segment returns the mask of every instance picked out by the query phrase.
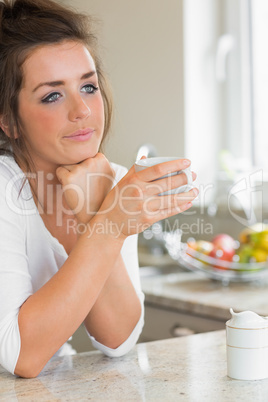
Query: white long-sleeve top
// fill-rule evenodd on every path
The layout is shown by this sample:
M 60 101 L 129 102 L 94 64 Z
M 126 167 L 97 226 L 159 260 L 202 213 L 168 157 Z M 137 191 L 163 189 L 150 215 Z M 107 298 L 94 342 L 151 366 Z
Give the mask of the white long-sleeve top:
M 64 248 L 55 237 L 53 237 L 44 224 L 33 199 L 29 184 L 27 180 L 22 190 L 21 188 L 25 175 L 12 157 L 6 156 L 0 156 L 0 364 L 7 370 L 13 374 L 17 363 L 21 345 L 18 321 L 19 309 L 26 299 L 43 286 L 61 267 L 68 257 Z M 89 334 L 93 346 L 109 356 L 120 356 L 128 352 L 136 343 L 143 327 L 144 317 L 144 310 L 143 306 L 144 298 L 140 285 L 137 249 L 137 234 L 127 238 L 124 243 L 121 252 L 127 271 L 141 303 L 142 309 L 141 317 L 128 339 L 116 349 L 109 348 L 99 343 Z M 119 181 L 126 173 L 128 169 L 116 164 L 111 164 L 116 173 L 115 182 Z M 61 355 L 75 353 L 69 344 L 65 343 L 56 354 Z

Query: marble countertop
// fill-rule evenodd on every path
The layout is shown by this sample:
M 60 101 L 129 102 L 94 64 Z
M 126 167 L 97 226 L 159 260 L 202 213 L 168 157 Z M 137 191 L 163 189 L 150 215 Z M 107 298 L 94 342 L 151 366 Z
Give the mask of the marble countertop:
M 88 352 L 70 356 L 54 358 L 49 362 L 38 377 L 34 379 L 15 378 L 0 367 L 0 401 L 17 401 L 21 402 L 38 401 L 110 401 L 191 401 L 195 402 L 210 401 L 264 401 L 268 401 L 268 380 L 252 381 L 241 381 L 233 380 L 227 377 L 225 335 L 225 331 L 216 331 L 207 333 L 160 341 L 139 344 L 125 357 L 111 359 L 98 352 Z
M 146 303 L 148 303 L 180 311 L 217 319 L 218 320 L 227 321 L 230 317 L 229 311 L 231 307 L 236 311 L 251 310 L 261 315 L 268 316 L 268 284 L 256 282 L 231 283 L 227 286 L 223 286 L 221 282 L 210 279 L 201 274 L 190 272 L 174 272 L 163 275 L 145 276 L 141 275 L 142 288 L 145 294 Z

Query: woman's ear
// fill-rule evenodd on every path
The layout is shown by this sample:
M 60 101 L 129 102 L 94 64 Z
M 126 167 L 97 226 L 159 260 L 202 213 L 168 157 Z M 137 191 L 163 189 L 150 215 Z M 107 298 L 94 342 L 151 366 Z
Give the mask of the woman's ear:
M 1 115 L 0 118 L 0 125 L 1 129 L 5 132 L 5 134 L 9 136 L 8 133 L 9 129 L 8 131 L 8 127 L 5 121 L 5 119 L 3 115 Z
M 0 127 L 9 138 L 11 137 L 11 134 L 8 126 L 4 116 L 0 116 Z M 17 130 L 15 130 L 15 138 L 18 138 Z

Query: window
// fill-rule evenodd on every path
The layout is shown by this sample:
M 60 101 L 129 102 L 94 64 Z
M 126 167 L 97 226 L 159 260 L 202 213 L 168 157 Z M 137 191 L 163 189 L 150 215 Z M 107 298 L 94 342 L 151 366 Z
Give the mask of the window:
M 227 203 L 228 187 L 221 183 L 228 182 L 229 186 L 255 170 L 268 168 L 268 59 L 268 0 L 184 0 L 184 73 L 186 154 L 192 159 L 199 177 L 199 181 L 207 193 L 203 200 L 205 204 L 222 195 L 224 199 L 222 203 Z
M 254 124 L 253 128 L 254 142 L 254 162 L 265 169 L 268 170 L 268 48 L 267 44 L 268 40 L 268 0 L 250 0 L 252 28 L 251 32 L 252 38 L 252 64 L 253 86 L 253 112 Z

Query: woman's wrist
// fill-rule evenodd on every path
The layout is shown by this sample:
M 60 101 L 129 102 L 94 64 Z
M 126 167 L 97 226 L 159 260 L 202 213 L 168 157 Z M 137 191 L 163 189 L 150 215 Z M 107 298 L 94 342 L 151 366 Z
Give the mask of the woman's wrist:
M 103 239 L 116 243 L 120 244 L 122 246 L 127 236 L 124 234 L 122 224 L 121 225 L 112 221 L 106 214 L 101 214 L 97 213 L 90 221 L 85 224 L 81 223 L 77 225 L 77 230 L 79 235 L 89 239 L 89 238 L 99 236 Z
M 77 214 L 76 217 L 77 226 L 80 226 L 82 229 L 83 225 L 85 228 L 89 222 L 93 219 L 96 214 L 95 213 L 93 214 L 81 215 Z

